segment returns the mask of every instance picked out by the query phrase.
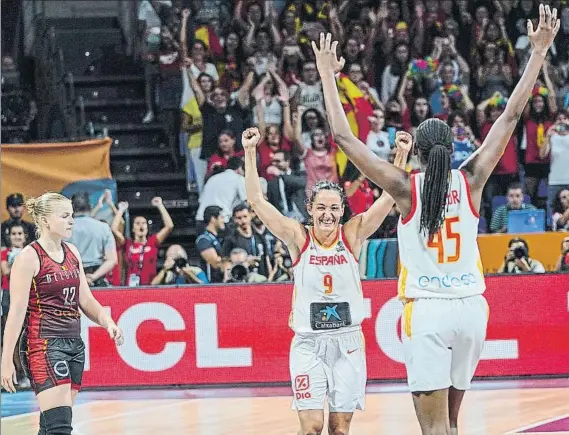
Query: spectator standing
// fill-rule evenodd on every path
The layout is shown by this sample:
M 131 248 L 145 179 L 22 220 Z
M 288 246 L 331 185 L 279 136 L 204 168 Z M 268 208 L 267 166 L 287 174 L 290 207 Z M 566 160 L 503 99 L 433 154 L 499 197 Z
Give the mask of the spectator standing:
M 268 201 L 280 211 L 284 215 L 295 219 L 302 223 L 308 219 L 305 203 L 305 198 L 306 174 L 296 173 L 291 169 L 291 153 L 282 150 L 274 153 L 269 171 L 273 173 L 275 177 L 268 182 L 267 191 Z
M 9 246 L 10 241 L 9 234 L 9 230 L 11 226 L 17 223 L 22 224 L 29 242 L 34 241 L 36 237 L 36 229 L 35 225 L 27 221 L 23 220 L 24 206 L 24 199 L 22 193 L 11 193 L 6 199 L 6 207 L 10 218 L 1 223 L 2 232 L 2 246 Z
M 512 183 L 508 188 L 507 199 L 507 203 L 498 207 L 493 213 L 490 227 L 490 231 L 494 233 L 506 233 L 507 231 L 508 214 L 510 211 L 523 210 L 531 210 L 537 208 L 531 204 L 524 204 L 524 197 L 521 183 Z
M 82 192 L 73 195 L 71 199 L 74 212 L 74 222 L 72 236 L 69 240 L 78 250 L 81 256 L 86 277 L 90 286 L 99 287 L 109 286 L 109 284 L 106 278 L 107 273 L 111 272 L 118 262 L 115 241 L 109 225 L 91 217 L 91 207 L 88 193 Z
M 550 158 L 550 167 L 548 181 L 547 210 L 550 211 L 553 203 L 557 195 L 560 191 L 569 189 L 569 117 L 565 111 L 560 111 L 557 115 L 554 124 L 548 129 L 543 146 L 539 149 L 541 159 Z
M 213 175 L 208 179 L 200 196 L 199 206 L 196 214 L 197 228 L 198 232 L 202 231 L 208 223 L 204 218 L 204 213 L 206 208 L 213 205 L 221 207 L 226 221 L 229 221 L 233 208 L 238 204 L 246 200 L 245 183 L 243 173 L 244 161 L 239 157 L 231 157 L 227 163 L 227 169 L 223 172 Z
M 230 130 L 223 130 L 219 135 L 217 152 L 211 156 L 208 162 L 207 177 L 211 176 L 212 174 L 221 172 L 227 168 L 228 160 L 233 157 L 242 158 L 244 154 L 242 149 L 240 152 L 235 150 L 236 142 L 236 137 L 234 132 Z
M 491 208 L 492 198 L 497 195 L 506 195 L 508 186 L 514 182 L 519 181 L 519 173 L 517 143 L 516 135 L 513 134 L 509 140 L 505 151 L 486 184 L 484 191 L 484 199 L 486 210 L 486 220 L 491 221 Z M 502 95 L 497 93 L 490 98 L 480 103 L 477 107 L 477 120 L 481 133 L 480 137 L 482 142 L 484 141 L 494 123 L 503 112 L 506 104 L 506 100 Z
M 158 249 L 174 228 L 174 224 L 160 197 L 156 197 L 152 199 L 152 205 L 158 209 L 162 218 L 163 226 L 159 232 L 149 236 L 148 222 L 146 218 L 142 216 L 136 216 L 133 221 L 133 238 L 125 238 L 119 229 L 120 223 L 124 214 L 128 208 L 128 202 L 123 202 L 119 203 L 118 208 L 118 212 L 115 216 L 111 226 L 112 231 L 117 241 L 118 246 L 124 249 L 124 253 L 126 264 L 126 284 L 130 287 L 135 287 L 141 285 L 149 285 L 156 274 Z
M 222 260 L 221 256 L 223 240 L 220 236 L 225 229 L 225 222 L 222 208 L 218 206 L 207 206 L 204 211 L 204 221 L 206 225 L 205 231 L 196 238 L 196 246 L 200 254 L 201 260 L 201 267 L 205 272 L 209 282 L 213 282 L 217 283 L 223 281 Z

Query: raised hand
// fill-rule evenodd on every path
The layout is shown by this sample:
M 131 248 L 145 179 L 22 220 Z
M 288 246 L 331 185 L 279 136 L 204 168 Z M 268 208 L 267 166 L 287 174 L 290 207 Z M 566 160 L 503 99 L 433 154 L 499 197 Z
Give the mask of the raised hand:
M 337 51 L 338 41 L 332 41 L 332 36 L 329 32 L 325 37 L 324 33 L 320 33 L 320 47 L 319 49 L 314 41 L 311 42 L 313 50 L 315 54 L 316 62 L 319 71 L 321 75 L 329 71 L 333 71 L 333 73 L 341 72 L 345 64 L 345 60 L 343 57 L 337 58 Z
M 539 21 L 537 29 L 535 31 L 531 20 L 528 20 L 527 25 L 527 31 L 533 50 L 537 50 L 541 54 L 545 56 L 553 41 L 560 27 L 560 21 L 557 17 L 557 10 L 555 7 L 552 11 L 549 5 L 545 6 L 540 3 L 539 10 Z
M 399 131 L 396 133 L 395 144 L 397 148 L 397 149 L 405 152 L 409 153 L 412 147 L 413 143 L 413 139 L 411 134 L 407 132 L 403 131 Z
M 242 144 L 245 151 L 249 151 L 255 149 L 260 140 L 260 133 L 257 127 L 253 127 L 245 130 L 242 135 Z
M 127 210 L 129 206 L 128 202 L 124 201 L 120 202 L 119 202 L 118 206 L 118 210 L 121 212 L 123 212 Z
M 159 207 L 163 205 L 163 202 L 161 197 L 153 197 L 151 201 L 151 205 L 153 205 L 155 207 Z

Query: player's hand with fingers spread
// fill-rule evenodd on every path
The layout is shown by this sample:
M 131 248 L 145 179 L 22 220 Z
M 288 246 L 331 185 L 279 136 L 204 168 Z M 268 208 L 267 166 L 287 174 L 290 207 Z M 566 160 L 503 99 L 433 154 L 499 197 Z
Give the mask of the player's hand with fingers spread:
M 17 384 L 17 380 L 15 368 L 12 358 L 12 353 L 8 356 L 7 354 L 2 356 L 7 358 L 2 358 L 1 371 L 1 383 L 3 387 L 7 392 L 14 393 L 16 392 L 15 385 Z
M 320 45 L 319 49 L 313 40 L 311 44 L 316 58 L 316 62 L 320 75 L 330 70 L 334 73 L 340 72 L 343 68 L 345 64 L 345 60 L 342 56 L 338 60 L 337 51 L 338 41 L 332 41 L 332 36 L 329 32 L 325 37 L 324 33 L 320 33 Z
M 539 21 L 537 29 L 535 31 L 531 20 L 528 20 L 527 25 L 527 33 L 532 45 L 533 50 L 537 50 L 541 54 L 545 56 L 553 41 L 560 27 L 560 21 L 557 17 L 557 9 L 555 8 L 551 9 L 549 5 L 545 6 L 540 3 L 539 10 Z
M 122 345 L 124 342 L 123 332 L 122 331 L 116 324 L 112 323 L 112 324 L 108 326 L 107 331 L 109 334 L 110 338 L 114 340 L 115 344 L 118 346 Z
M 253 127 L 245 130 L 242 135 L 242 144 L 245 151 L 257 150 L 255 149 L 260 140 L 260 133 L 257 127 Z
M 403 131 L 399 131 L 396 133 L 395 144 L 397 148 L 397 149 L 408 153 L 411 151 L 412 146 L 413 142 L 413 138 L 411 134 L 407 132 Z

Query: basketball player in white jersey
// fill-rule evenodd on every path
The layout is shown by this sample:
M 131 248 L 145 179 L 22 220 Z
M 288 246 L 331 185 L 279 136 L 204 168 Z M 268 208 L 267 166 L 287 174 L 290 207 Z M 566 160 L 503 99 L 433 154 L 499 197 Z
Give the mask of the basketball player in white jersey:
M 504 112 L 494 124 L 483 144 L 458 170 L 450 170 L 453 136 L 450 126 L 437 119 L 428 119 L 418 126 L 415 141 L 424 173 L 412 175 L 380 159 L 352 134 L 337 92 L 334 74 L 342 69 L 344 61 L 336 56 L 337 42 L 331 43 L 331 35 L 321 35 L 319 48 L 313 43 L 317 63 L 322 81 L 329 122 L 335 140 L 361 172 L 394 197 L 402 217 L 397 231 L 402 268 L 399 284 L 399 296 L 405 305 L 402 322 L 402 338 L 409 386 L 412 393 L 417 416 L 424 435 L 456 435 L 459 409 L 465 391 L 469 387 L 481 354 L 486 332 L 488 307 L 483 296 L 485 285 L 476 239 L 479 211 L 483 187 L 500 159 L 528 100 L 548 51 L 560 26 L 556 10 L 540 4 L 540 20 L 536 31 L 528 19 L 528 33 L 533 50 L 525 70 L 510 98 Z
M 320 435 L 324 425 L 324 403 L 327 396 L 330 413 L 328 431 L 330 435 L 347 434 L 354 410 L 364 408 L 366 377 L 365 345 L 360 325 L 364 317 L 364 304 L 358 264 L 359 254 L 363 243 L 379 226 L 394 205 L 393 199 L 385 193 L 365 212 L 354 217 L 342 226 L 340 221 L 344 213 L 344 193 L 338 184 L 328 181 L 321 181 L 316 184 L 307 201 L 307 208 L 313 224 L 307 228 L 295 220 L 284 216 L 263 197 L 256 165 L 256 147 L 261 135 L 256 127 L 243 132 L 242 142 L 245 150 L 245 171 L 247 198 L 257 215 L 273 234 L 286 244 L 293 260 L 294 286 L 289 324 L 295 333 L 290 352 L 290 370 L 294 396 L 293 408 L 298 411 L 302 435 Z M 406 141 L 399 140 L 395 164 L 404 167 L 411 144 L 410 134 Z

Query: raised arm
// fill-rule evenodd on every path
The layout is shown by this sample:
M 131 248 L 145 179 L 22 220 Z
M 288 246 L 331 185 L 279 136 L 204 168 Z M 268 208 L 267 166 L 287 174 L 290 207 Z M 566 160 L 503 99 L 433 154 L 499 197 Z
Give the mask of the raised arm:
M 306 232 L 302 225 L 296 220 L 283 216 L 274 206 L 264 199 L 258 174 L 256 160 L 256 147 L 260 139 L 260 134 L 258 128 L 249 128 L 243 132 L 242 138 L 242 142 L 245 152 L 245 179 L 247 195 L 247 199 L 256 214 L 272 233 L 286 244 L 294 262 L 305 242 L 306 238 Z
M 527 22 L 528 35 L 532 45 L 532 53 L 524 72 L 509 100 L 503 113 L 492 126 L 482 145 L 461 167 L 467 174 L 471 187 L 475 206 L 479 207 L 483 188 L 485 184 L 501 157 L 522 113 L 539 74 L 547 53 L 560 27 L 560 22 L 557 18 L 557 10 L 550 11 L 549 6 L 539 6 L 540 18 L 537 30 L 534 30 L 531 21 Z
M 385 190 L 379 199 L 366 211 L 356 216 L 349 220 L 345 227 L 346 236 L 353 250 L 354 255 L 359 258 L 360 249 L 366 239 L 372 235 L 377 230 L 391 210 L 396 201 L 392 198 Z M 413 139 L 409 133 L 401 132 L 396 139 L 397 150 L 394 164 L 399 168 L 404 169 L 407 161 L 407 158 L 412 147 Z
M 397 202 L 410 198 L 410 183 L 408 174 L 403 170 L 378 157 L 362 142 L 353 134 L 342 106 L 336 85 L 335 73 L 341 71 L 345 62 L 343 58 L 338 59 L 336 52 L 338 41 L 331 42 L 331 33 L 326 36 L 320 34 L 320 50 L 313 41 L 312 46 L 316 56 L 317 66 L 321 77 L 328 121 L 335 141 L 360 171 L 369 179 L 393 196 Z M 400 210 L 405 214 L 409 210 Z
M 118 247 L 122 247 L 125 243 L 125 238 L 123 233 L 121 230 L 121 223 L 123 220 L 123 216 L 128 208 L 128 202 L 123 201 L 118 204 L 118 210 L 114 217 L 114 218 L 111 224 L 111 230 L 115 239 L 116 243 Z
M 157 239 L 160 244 L 170 235 L 174 228 L 174 223 L 169 213 L 165 207 L 162 201 L 162 197 L 156 197 L 151 200 L 152 205 L 156 207 L 159 211 L 163 222 L 163 226 L 157 234 Z

